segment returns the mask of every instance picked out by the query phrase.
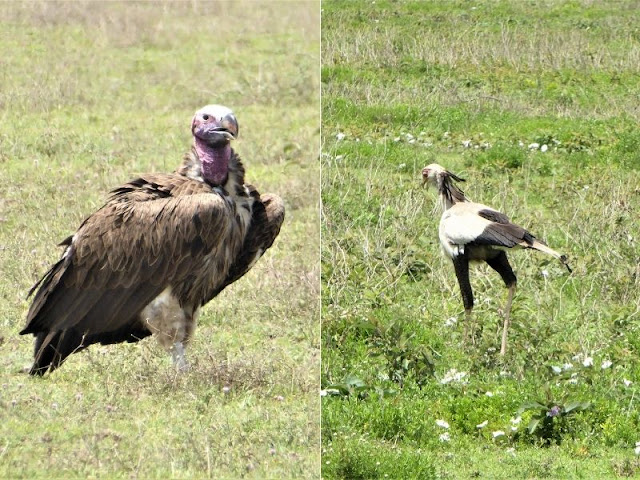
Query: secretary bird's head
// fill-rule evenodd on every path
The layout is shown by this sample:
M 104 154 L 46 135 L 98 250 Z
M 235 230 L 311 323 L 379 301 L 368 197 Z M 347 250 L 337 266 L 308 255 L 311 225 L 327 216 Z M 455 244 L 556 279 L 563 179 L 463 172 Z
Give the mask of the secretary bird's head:
M 445 208 L 453 204 L 467 201 L 463 191 L 458 188 L 452 181 L 464 182 L 465 180 L 449 171 L 440 165 L 434 163 L 423 168 L 422 173 L 422 185 L 435 188 L 438 192 L 444 202 Z

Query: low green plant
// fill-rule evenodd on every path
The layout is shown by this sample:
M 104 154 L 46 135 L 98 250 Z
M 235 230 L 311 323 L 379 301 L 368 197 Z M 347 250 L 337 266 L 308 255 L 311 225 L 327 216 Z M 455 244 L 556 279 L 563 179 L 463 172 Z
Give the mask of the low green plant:
M 426 345 L 417 342 L 415 332 L 407 331 L 399 321 L 393 321 L 389 324 L 384 324 L 380 322 L 376 322 L 369 341 L 372 348 L 371 355 L 383 358 L 386 363 L 388 378 L 402 387 L 408 377 L 413 378 L 418 387 L 433 379 L 434 365 L 432 353 Z
M 571 401 L 567 403 L 547 399 L 546 401 L 536 401 L 523 404 L 518 410 L 516 415 L 519 416 L 526 412 L 533 412 L 527 428 L 529 434 L 534 435 L 540 440 L 542 444 L 548 446 L 553 443 L 558 444 L 562 443 L 563 436 L 570 432 L 570 417 L 591 407 L 591 402 Z

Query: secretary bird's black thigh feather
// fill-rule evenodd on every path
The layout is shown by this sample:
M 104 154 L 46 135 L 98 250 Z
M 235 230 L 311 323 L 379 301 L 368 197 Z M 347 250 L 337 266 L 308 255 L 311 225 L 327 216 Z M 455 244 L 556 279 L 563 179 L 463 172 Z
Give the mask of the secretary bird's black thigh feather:
M 465 310 L 472 310 L 474 302 L 472 290 L 469 277 L 469 258 L 466 252 L 457 256 L 452 259 L 462 296 Z
M 500 274 L 507 288 L 517 283 L 517 279 L 510 265 L 506 254 L 504 251 L 500 251 L 495 257 L 486 260 L 487 264 L 493 269 Z

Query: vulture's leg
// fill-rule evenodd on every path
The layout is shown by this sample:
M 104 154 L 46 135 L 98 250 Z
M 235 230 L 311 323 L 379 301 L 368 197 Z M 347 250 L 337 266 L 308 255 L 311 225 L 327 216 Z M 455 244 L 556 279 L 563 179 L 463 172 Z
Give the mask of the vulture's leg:
M 178 371 L 183 371 L 188 370 L 189 365 L 185 357 L 185 347 L 182 342 L 178 341 L 173 344 L 170 350 L 171 352 L 173 363 Z
M 464 337 L 467 338 L 467 329 L 471 328 L 471 338 L 473 343 L 475 343 L 474 329 L 471 323 L 472 311 L 474 302 L 472 290 L 469 277 L 469 260 L 468 256 L 465 252 L 453 258 L 453 264 L 460 288 L 465 310 L 465 318 Z
M 510 313 L 513 297 L 516 289 L 517 279 L 508 261 L 507 254 L 502 250 L 496 257 L 486 260 L 490 267 L 499 273 L 508 289 L 508 295 L 504 315 L 504 322 L 500 354 L 504 355 L 506 351 L 507 337 L 507 333 L 510 321 Z
M 170 349 L 172 356 L 173 363 L 178 371 L 187 371 L 190 367 L 185 355 L 186 347 L 192 335 L 195 328 L 196 319 L 198 315 L 198 309 L 192 315 L 187 311 L 183 310 L 184 316 L 184 320 L 183 327 L 176 332 L 176 337 L 174 342 Z
M 195 318 L 196 312 L 187 307 L 181 307 L 178 299 L 172 292 L 171 287 L 169 287 L 144 308 L 140 315 L 144 325 L 155 334 L 157 340 L 163 348 L 171 354 L 173 362 L 178 370 L 188 370 L 188 364 L 185 358 L 185 347 L 195 327 Z

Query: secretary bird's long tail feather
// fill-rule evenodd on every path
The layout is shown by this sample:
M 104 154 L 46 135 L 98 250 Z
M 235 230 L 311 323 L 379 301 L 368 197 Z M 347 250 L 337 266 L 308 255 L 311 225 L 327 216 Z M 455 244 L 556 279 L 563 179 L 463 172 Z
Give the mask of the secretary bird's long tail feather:
M 566 255 L 563 255 L 552 249 L 543 243 L 535 239 L 532 244 L 529 245 L 529 247 L 540 251 L 548 254 L 559 260 L 562 264 L 566 266 L 566 267 L 571 274 L 572 270 L 568 264 L 568 259 Z

